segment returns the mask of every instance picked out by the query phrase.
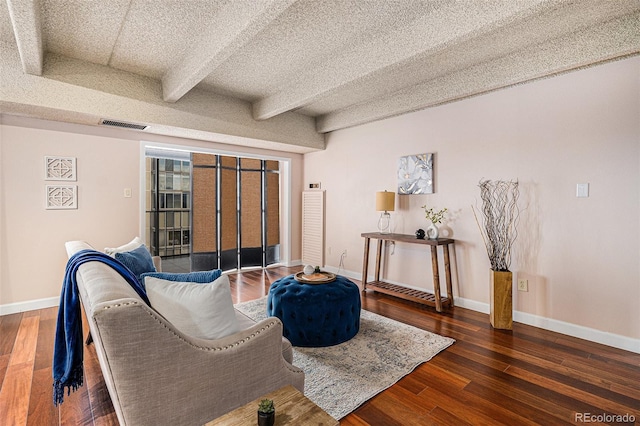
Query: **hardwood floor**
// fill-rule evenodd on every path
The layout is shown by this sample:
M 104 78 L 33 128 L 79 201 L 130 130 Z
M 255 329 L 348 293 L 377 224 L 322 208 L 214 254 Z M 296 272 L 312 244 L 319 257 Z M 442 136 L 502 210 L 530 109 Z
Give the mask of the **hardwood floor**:
M 616 416 L 633 416 L 636 424 L 640 424 L 640 355 L 516 323 L 513 331 L 492 330 L 487 315 L 456 307 L 440 315 L 433 309 L 387 296 L 367 292 L 363 297 L 363 308 L 429 331 L 456 339 L 456 343 L 341 420 L 341 425 L 490 425 L 573 424 L 596 420 L 600 423 L 624 424 Z M 85 347 L 85 384 L 58 408 L 52 405 L 51 366 L 57 309 L 51 308 L 0 317 L 0 425 L 114 425 L 118 423 L 103 380 L 93 346 Z M 230 275 L 234 302 L 251 300 L 266 294 L 271 283 L 284 275 L 297 272 L 300 268 L 273 268 Z

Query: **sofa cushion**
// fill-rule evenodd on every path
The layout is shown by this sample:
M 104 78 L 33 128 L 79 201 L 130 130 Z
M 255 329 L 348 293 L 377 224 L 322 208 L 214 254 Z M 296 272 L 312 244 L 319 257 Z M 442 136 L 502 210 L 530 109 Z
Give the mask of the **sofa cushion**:
M 144 280 L 148 296 L 152 307 L 182 332 L 191 336 L 206 339 L 217 339 L 234 333 L 240 330 L 231 295 L 228 277 L 225 275 L 208 284 L 170 281 L 148 276 Z
M 155 272 L 156 270 L 151 256 L 145 245 L 141 245 L 141 246 L 133 250 L 127 252 L 115 253 L 115 258 L 132 271 L 138 278 L 141 283 L 142 281 L 141 274 L 149 272 Z
M 185 273 L 150 272 L 141 275 L 142 280 L 148 277 L 158 278 L 169 281 L 203 283 L 210 283 L 216 280 L 222 275 L 222 271 L 219 269 L 208 271 L 201 271 Z
M 115 248 L 105 248 L 104 251 L 107 255 L 114 257 L 116 253 L 120 253 L 127 252 L 131 251 L 139 247 L 143 244 L 142 240 L 136 236 L 131 242 Z

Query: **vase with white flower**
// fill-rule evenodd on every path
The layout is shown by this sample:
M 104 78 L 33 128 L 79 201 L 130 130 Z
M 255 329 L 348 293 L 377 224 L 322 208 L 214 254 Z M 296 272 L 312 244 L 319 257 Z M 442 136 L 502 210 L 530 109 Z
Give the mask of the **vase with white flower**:
M 426 231 L 427 238 L 431 240 L 437 239 L 439 235 L 439 229 L 437 225 L 441 223 L 444 218 L 445 214 L 448 210 L 447 208 L 442 209 L 438 211 L 434 210 L 434 208 L 429 208 L 425 205 L 421 206 L 424 210 L 426 219 L 432 223 L 429 226 Z

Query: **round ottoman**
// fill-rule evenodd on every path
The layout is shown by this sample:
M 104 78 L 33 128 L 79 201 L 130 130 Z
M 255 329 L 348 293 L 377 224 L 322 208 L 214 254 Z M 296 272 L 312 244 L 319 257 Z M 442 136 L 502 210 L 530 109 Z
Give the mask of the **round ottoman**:
M 356 284 L 341 276 L 337 276 L 334 282 L 319 284 L 309 284 L 297 282 L 292 274 L 278 280 L 271 285 L 268 295 L 267 304 L 267 315 L 278 317 L 284 324 L 284 335 L 294 346 L 305 347 L 320 347 L 336 345 L 344 342 L 355 336 L 359 332 L 361 304 L 359 288 Z

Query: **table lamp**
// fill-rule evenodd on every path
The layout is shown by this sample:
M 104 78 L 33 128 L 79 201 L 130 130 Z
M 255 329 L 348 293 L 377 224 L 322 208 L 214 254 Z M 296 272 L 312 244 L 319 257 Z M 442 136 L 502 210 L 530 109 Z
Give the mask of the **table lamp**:
M 382 192 L 376 192 L 376 211 L 382 211 L 378 224 L 378 228 L 381 234 L 388 234 L 390 229 L 391 217 L 388 211 L 394 211 L 395 205 L 395 193 L 391 192 L 384 191 Z

